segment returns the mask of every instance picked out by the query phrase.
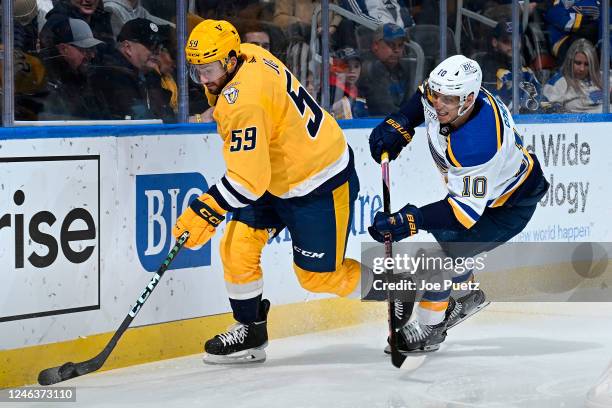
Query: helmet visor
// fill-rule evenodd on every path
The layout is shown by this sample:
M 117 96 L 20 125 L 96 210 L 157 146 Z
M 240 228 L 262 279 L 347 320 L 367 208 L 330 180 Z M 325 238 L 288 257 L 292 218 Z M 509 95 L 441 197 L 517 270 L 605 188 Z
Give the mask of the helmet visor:
M 431 93 L 432 102 L 435 101 L 440 103 L 447 107 L 454 108 L 454 107 L 458 107 L 460 103 L 460 100 L 459 96 L 453 95 L 445 95 L 439 92 L 437 92 L 432 90 Z
M 429 102 L 433 105 L 434 101 L 436 101 L 436 103 L 440 103 L 448 107 L 452 108 L 458 106 L 460 102 L 460 98 L 455 95 L 446 95 L 432 89 L 429 84 L 428 80 L 425 85 L 425 89 L 427 98 Z
M 223 76 L 227 72 L 223 66 L 220 61 L 216 61 L 206 64 L 188 64 L 190 77 L 195 83 L 203 85 L 206 83 L 214 82 Z

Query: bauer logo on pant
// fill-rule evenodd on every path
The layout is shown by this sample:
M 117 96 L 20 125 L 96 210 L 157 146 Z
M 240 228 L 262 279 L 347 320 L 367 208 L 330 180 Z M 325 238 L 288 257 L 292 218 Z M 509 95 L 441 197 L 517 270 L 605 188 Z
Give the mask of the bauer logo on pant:
M 144 269 L 150 272 L 155 272 L 174 243 L 171 231 L 176 222 L 178 215 L 182 213 L 189 203 L 208 189 L 208 184 L 205 178 L 199 173 L 171 173 L 167 174 L 136 175 L 136 240 L 139 259 Z M 179 269 L 211 265 L 211 248 L 210 243 L 199 248 L 187 249 L 172 263 L 172 269 Z

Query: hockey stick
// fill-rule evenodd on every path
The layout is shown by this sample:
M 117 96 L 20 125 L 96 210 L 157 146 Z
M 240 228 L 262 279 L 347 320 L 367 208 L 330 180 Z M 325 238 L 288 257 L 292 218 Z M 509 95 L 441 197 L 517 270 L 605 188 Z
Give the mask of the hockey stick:
M 425 360 L 425 354 L 409 355 L 401 353 L 398 349 L 398 339 L 401 321 L 400 317 L 396 316 L 396 309 L 399 305 L 400 300 L 394 300 L 392 293 L 389 289 L 387 292 L 388 299 L 389 344 L 391 352 L 391 361 L 394 366 L 402 370 L 411 371 L 421 366 Z M 390 182 L 389 159 L 387 151 L 381 155 L 381 163 L 383 187 L 383 209 L 385 213 L 391 214 L 390 191 Z M 393 258 L 391 234 L 387 232 L 384 236 L 385 252 L 385 258 Z M 387 282 L 393 282 L 393 270 L 387 268 L 386 272 Z M 410 303 L 411 310 L 403 312 L 411 315 L 415 303 Z
M 400 326 L 399 328 L 400 321 L 395 312 L 396 302 L 393 298 L 392 291 L 387 290 L 388 312 L 389 336 L 389 343 L 391 351 L 391 360 L 393 365 L 398 368 L 402 367 L 406 356 L 399 352 L 397 345 L 398 341 L 397 337 L 399 335 Z M 383 209 L 385 213 L 391 214 L 390 191 L 390 182 L 389 157 L 387 152 L 383 152 L 381 156 L 381 161 L 383 192 Z M 391 233 L 385 233 L 384 237 L 385 253 L 385 258 L 393 258 Z M 393 282 L 393 269 L 386 269 L 387 283 Z
M 93 372 L 101 368 L 115 347 L 121 337 L 140 310 L 168 268 L 170 264 L 189 237 L 189 232 L 185 231 L 178 239 L 153 277 L 110 340 L 101 352 L 90 360 L 76 363 L 68 362 L 60 366 L 45 369 L 39 373 L 38 382 L 41 385 L 50 385 Z

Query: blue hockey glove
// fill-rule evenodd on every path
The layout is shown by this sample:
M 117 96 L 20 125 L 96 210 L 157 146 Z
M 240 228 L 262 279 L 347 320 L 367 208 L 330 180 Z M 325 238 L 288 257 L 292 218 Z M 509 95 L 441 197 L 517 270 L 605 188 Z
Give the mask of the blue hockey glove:
M 388 116 L 377 126 L 372 131 L 369 140 L 371 154 L 374 160 L 379 163 L 383 151 L 389 152 L 389 160 L 394 160 L 405 146 L 411 141 L 414 134 L 414 129 L 409 126 L 408 120 L 402 113 L 396 113 Z
M 384 237 L 385 233 L 390 233 L 392 241 L 396 242 L 413 235 L 417 233 L 422 222 L 422 215 L 419 209 L 415 205 L 408 204 L 397 212 L 392 214 L 388 214 L 383 212 L 379 212 L 375 215 L 373 223 L 367 230 L 373 239 L 379 242 L 384 242 Z

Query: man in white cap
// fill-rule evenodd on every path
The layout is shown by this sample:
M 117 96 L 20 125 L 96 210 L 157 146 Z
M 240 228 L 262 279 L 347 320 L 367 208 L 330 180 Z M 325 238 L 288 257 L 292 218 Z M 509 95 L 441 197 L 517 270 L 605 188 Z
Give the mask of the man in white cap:
M 15 0 L 13 8 L 14 26 L 14 48 L 27 52 L 31 52 L 36 49 L 36 43 L 38 32 L 37 18 L 39 13 L 36 0 Z M 2 14 L 2 10 L 0 6 L 0 21 Z
M 16 21 L 23 25 L 29 24 L 38 14 L 38 9 L 36 0 L 15 0 L 14 5 L 14 10 L 13 14 Z

